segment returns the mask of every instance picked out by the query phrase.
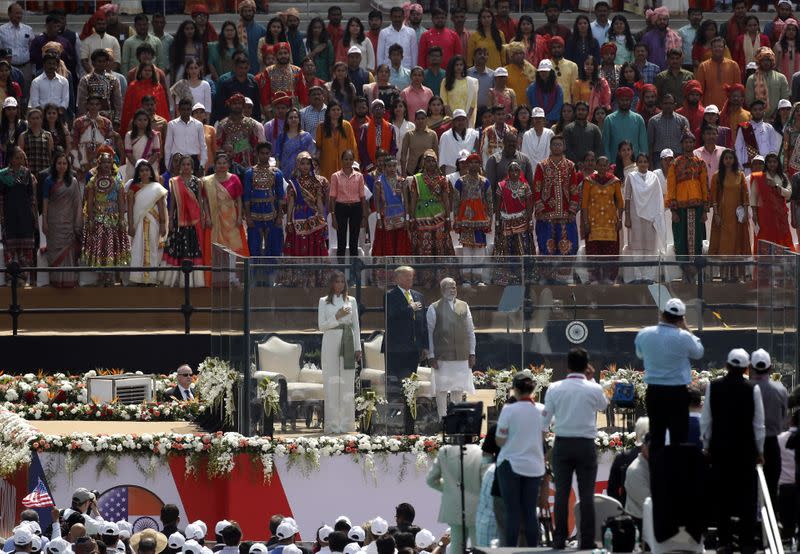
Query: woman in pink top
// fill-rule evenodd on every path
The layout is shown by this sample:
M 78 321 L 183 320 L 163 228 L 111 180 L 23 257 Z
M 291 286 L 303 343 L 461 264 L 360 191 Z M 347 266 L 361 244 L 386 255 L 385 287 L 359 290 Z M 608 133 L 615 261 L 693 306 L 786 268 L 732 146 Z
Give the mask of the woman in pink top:
M 421 67 L 417 66 L 412 69 L 410 74 L 411 80 L 410 85 L 403 89 L 400 94 L 400 98 L 405 101 L 409 114 L 415 114 L 418 109 L 424 109 L 427 111 L 429 101 L 433 96 L 433 92 L 427 87 L 423 85 L 424 71 Z
M 342 153 L 341 158 L 342 169 L 334 173 L 331 177 L 329 199 L 329 212 L 333 213 L 333 227 L 337 232 L 337 254 L 340 258 L 345 256 L 345 244 L 349 246 L 350 257 L 358 257 L 358 247 L 360 228 L 366 226 L 367 217 L 369 213 L 365 197 L 365 183 L 362 173 L 353 170 L 354 156 L 353 151 L 348 149 Z

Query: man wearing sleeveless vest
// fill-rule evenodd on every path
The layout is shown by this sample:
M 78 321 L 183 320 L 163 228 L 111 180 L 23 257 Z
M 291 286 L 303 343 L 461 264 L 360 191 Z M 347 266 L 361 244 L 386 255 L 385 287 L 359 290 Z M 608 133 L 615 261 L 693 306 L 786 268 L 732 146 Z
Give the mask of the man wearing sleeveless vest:
M 461 402 L 464 393 L 475 393 L 471 370 L 475 362 L 475 349 L 476 341 L 470 308 L 466 302 L 457 299 L 457 288 L 455 280 L 448 277 L 439 282 L 442 298 L 429 306 L 426 317 L 429 337 L 429 347 L 430 365 L 433 369 L 432 382 L 436 397 L 437 410 L 440 417 L 445 417 L 447 410 L 447 397 L 449 392 L 453 402 Z

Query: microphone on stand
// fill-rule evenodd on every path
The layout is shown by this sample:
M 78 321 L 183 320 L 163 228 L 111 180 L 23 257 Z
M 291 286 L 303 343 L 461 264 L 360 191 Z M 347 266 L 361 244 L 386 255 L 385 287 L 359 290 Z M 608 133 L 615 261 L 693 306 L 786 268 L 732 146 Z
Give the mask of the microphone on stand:
M 573 303 L 573 320 L 577 320 L 577 305 L 576 296 L 574 292 L 573 293 L 572 291 L 571 296 Z

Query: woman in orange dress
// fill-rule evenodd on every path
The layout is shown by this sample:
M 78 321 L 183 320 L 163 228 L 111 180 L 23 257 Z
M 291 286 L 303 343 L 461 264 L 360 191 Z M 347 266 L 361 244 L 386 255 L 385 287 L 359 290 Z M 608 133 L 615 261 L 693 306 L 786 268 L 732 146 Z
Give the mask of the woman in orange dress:
M 332 174 L 341 169 L 341 155 L 346 150 L 359 151 L 352 128 L 349 122 L 343 119 L 343 113 L 341 105 L 336 100 L 331 100 L 328 105 L 323 122 L 317 126 L 316 135 L 316 145 L 319 169 L 317 173 L 329 181 Z
M 777 153 L 770 153 L 765 158 L 765 172 L 752 172 L 750 184 L 750 203 L 753 213 L 753 220 L 755 228 L 754 254 L 758 254 L 758 242 L 762 240 L 781 245 L 794 251 L 794 245 L 789 224 L 787 203 L 791 197 L 791 187 Z
M 120 128 L 129 129 L 133 116 L 141 107 L 143 97 L 152 96 L 156 102 L 156 114 L 169 121 L 170 117 L 168 104 L 165 90 L 159 82 L 153 63 L 141 63 L 136 73 L 136 80 L 127 87 L 120 124 Z

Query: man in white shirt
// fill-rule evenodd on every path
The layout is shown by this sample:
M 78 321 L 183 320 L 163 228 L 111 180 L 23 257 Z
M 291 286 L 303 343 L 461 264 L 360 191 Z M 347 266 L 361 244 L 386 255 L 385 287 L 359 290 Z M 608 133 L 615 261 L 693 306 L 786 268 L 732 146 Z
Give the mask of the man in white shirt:
M 450 392 L 455 402 L 461 402 L 464 393 L 473 394 L 475 389 L 472 378 L 472 368 L 475 363 L 475 349 L 476 341 L 473 321 L 469 305 L 464 301 L 457 299 L 457 286 L 454 279 L 447 277 L 440 282 L 441 299 L 431 304 L 428 308 L 426 317 L 429 340 L 429 364 L 433 368 L 432 377 L 433 387 L 435 391 L 438 415 L 442 419 L 447 413 L 447 399 Z
M 532 127 L 524 133 L 521 149 L 521 152 L 529 158 L 533 167 L 550 156 L 550 140 L 554 135 L 554 131 L 546 126 L 545 112 L 540 106 L 532 109 Z
M 551 385 L 546 393 L 544 418 L 546 423 L 555 420 L 554 425 L 555 440 L 552 455 L 552 463 L 555 486 L 555 529 L 553 537 L 554 548 L 564 548 L 568 536 L 569 498 L 574 473 L 577 478 L 581 510 L 581 520 L 579 534 L 579 549 L 590 550 L 594 548 L 595 532 L 594 493 L 597 470 L 597 454 L 594 440 L 597 434 L 596 419 L 597 412 L 605 409 L 609 403 L 601 386 L 593 380 L 594 370 L 589 364 L 587 351 L 581 348 L 574 348 L 567 355 L 568 374 L 566 378 Z
M 757 509 L 756 464 L 763 464 L 765 431 L 764 410 L 760 388 L 743 376 L 750 366 L 750 357 L 744 349 L 736 348 L 728 354 L 725 377 L 710 382 L 706 389 L 704 406 L 701 418 L 701 434 L 705 450 L 710 457 L 712 494 L 708 496 L 712 501 L 718 529 L 719 547 L 731 553 L 733 529 L 732 517 L 738 517 L 737 534 L 742 553 L 755 553 L 754 541 Z
M 417 64 L 418 50 L 417 33 L 411 28 L 403 24 L 404 17 L 403 8 L 396 6 L 390 9 L 390 15 L 391 25 L 381 30 L 379 34 L 377 56 L 377 64 L 390 64 L 389 53 L 389 48 L 394 44 L 399 44 L 403 49 L 403 55 L 402 66 L 410 70 Z
M 750 105 L 751 118 L 749 122 L 740 125 L 739 131 L 736 135 L 735 150 L 738 161 L 748 175 L 751 171 L 750 165 L 753 159 L 757 155 L 765 156 L 771 152 L 779 152 L 782 139 L 781 135 L 777 133 L 771 124 L 764 121 L 765 105 L 762 100 L 756 99 Z
M 795 451 L 787 448 L 787 443 L 790 437 L 797 432 L 800 412 L 794 411 L 791 417 L 790 428 L 778 435 L 778 441 L 781 457 L 781 469 L 778 484 L 778 511 L 783 530 L 782 536 L 786 539 L 790 539 L 796 536 L 799 512 L 797 498 L 796 478 Z
M 629 514 L 638 521 L 640 528 L 643 517 L 643 505 L 645 500 L 651 496 L 649 459 L 649 434 L 646 434 L 638 456 L 628 467 L 625 473 L 624 489 L 626 495 L 624 509 Z
M 173 155 L 177 153 L 190 156 L 194 159 L 196 172 L 200 167 L 205 167 L 207 160 L 207 151 L 203 123 L 191 117 L 192 103 L 191 99 L 183 98 L 179 104 L 179 117 L 168 122 L 167 136 L 165 146 L 165 159 L 171 160 Z
M 594 9 L 595 21 L 591 22 L 590 27 L 593 36 L 597 41 L 599 46 L 601 46 L 610 40 L 607 35 L 611 25 L 608 19 L 610 8 L 609 4 L 605 0 L 601 0 L 595 4 Z
M 32 28 L 22 22 L 24 10 L 21 2 L 12 2 L 8 8 L 8 14 L 9 22 L 0 26 L 0 45 L 11 50 L 12 54 L 11 62 L 12 66 L 22 71 L 24 78 L 24 83 L 30 83 L 32 78 L 32 67 L 30 61 L 30 46 L 35 36 Z M 23 96 L 27 91 L 23 90 Z
M 81 42 L 80 53 L 80 61 L 83 68 L 87 74 L 92 72 L 92 65 L 90 59 L 93 52 L 99 49 L 111 49 L 113 52 L 113 58 L 109 70 L 118 67 L 121 59 L 121 52 L 119 42 L 117 38 L 106 33 L 106 17 L 99 11 L 94 20 L 94 32 Z
M 444 174 L 449 174 L 457 170 L 457 166 L 456 161 L 461 150 L 475 151 L 478 147 L 479 132 L 475 129 L 467 128 L 467 117 L 466 112 L 462 109 L 456 109 L 453 113 L 453 117 L 451 129 L 442 134 L 439 144 L 439 162 Z
M 43 60 L 43 73 L 34 79 L 31 85 L 29 107 L 37 107 L 42 108 L 48 104 L 54 104 L 59 107 L 59 111 L 63 114 L 69 108 L 69 83 L 67 79 L 56 72 L 59 65 L 59 58 L 51 54 L 46 54 Z

